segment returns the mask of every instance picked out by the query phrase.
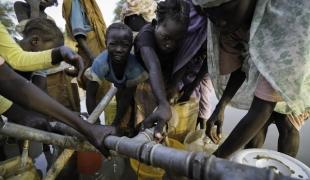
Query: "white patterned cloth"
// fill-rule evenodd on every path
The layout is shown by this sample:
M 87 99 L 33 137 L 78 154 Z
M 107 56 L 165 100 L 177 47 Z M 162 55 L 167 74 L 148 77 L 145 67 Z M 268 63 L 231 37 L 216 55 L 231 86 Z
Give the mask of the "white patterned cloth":
M 147 22 L 151 22 L 152 20 L 156 18 L 156 16 L 155 12 L 157 7 L 157 2 L 156 4 L 155 0 L 126 0 L 126 1 L 123 5 L 121 13 L 121 21 L 124 21 L 125 17 L 128 16 L 136 14 L 137 15 L 141 15 Z
M 292 116 L 297 116 L 310 111 L 310 19 L 310 0 L 258 0 L 251 26 L 247 60 L 244 61 L 247 68 L 246 72 L 247 76 L 247 80 L 239 90 L 233 99 L 231 104 L 239 108 L 248 109 L 252 101 L 254 92 L 259 74 L 261 74 L 277 92 L 282 97 L 283 101 L 277 103 L 275 111 Z M 215 88 L 217 96 L 221 95 L 227 83 L 228 76 L 220 76 L 219 72 L 219 35 L 211 22 L 209 22 L 208 41 L 208 48 L 209 72 Z

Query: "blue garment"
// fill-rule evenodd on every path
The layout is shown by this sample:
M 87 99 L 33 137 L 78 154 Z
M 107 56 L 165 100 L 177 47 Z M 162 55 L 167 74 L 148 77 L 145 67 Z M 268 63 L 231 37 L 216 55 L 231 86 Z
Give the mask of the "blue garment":
M 138 61 L 134 55 L 130 54 L 129 55 L 128 57 L 124 75 L 122 79 L 117 79 L 114 72 L 109 59 L 108 56 L 108 52 L 104 51 L 95 59 L 92 65 L 90 72 L 87 76 L 91 75 L 93 77 L 88 79 L 91 79 L 89 80 L 100 81 L 107 80 L 113 83 L 117 87 L 130 87 L 135 85 L 146 80 L 148 76 L 142 65 L 139 64 Z
M 83 4 L 81 4 L 80 0 L 72 0 L 71 15 L 70 19 L 71 21 L 71 25 L 73 36 L 81 35 L 86 36 L 86 33 L 92 30 L 92 28 L 85 12 L 85 10 L 83 6 Z

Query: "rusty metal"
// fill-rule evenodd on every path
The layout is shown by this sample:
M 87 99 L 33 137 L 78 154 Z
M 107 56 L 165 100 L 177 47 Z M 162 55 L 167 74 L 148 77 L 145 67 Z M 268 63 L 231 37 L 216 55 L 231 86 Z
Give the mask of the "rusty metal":
M 71 149 L 65 149 L 59 156 L 55 162 L 54 162 L 52 166 L 48 171 L 46 177 L 43 179 L 48 180 L 52 180 L 56 179 L 56 178 L 61 171 L 69 160 L 74 153 L 75 151 Z
M 111 87 L 104 97 L 102 98 L 100 102 L 93 111 L 87 120 L 90 123 L 94 124 L 96 122 L 100 115 L 104 110 L 113 97 L 117 92 L 117 89 L 112 83 Z
M 82 140 L 77 139 L 79 138 L 69 136 L 65 136 L 36 129 L 16 124 L 8 122 L 7 122 L 0 124 L 0 134 L 19 139 L 24 140 L 28 140 L 42 142 L 46 144 L 51 144 L 60 146 L 66 148 L 74 149 L 80 151 L 95 151 L 96 149 L 89 142 Z
M 67 162 L 74 153 L 74 150 L 65 149 L 57 159 L 56 161 L 49 170 L 48 169 L 47 176 L 43 179 L 48 180 L 55 180 L 58 175 Z M 116 93 L 117 92 L 117 88 L 113 86 L 113 84 L 112 83 L 111 87 L 104 97 L 102 98 L 100 102 L 96 107 L 87 120 L 89 123 L 93 124 L 96 122 L 100 115 L 106 107 Z
M 109 136 L 105 139 L 104 143 L 106 147 L 128 157 L 136 159 L 146 164 L 165 169 L 167 172 L 176 174 L 179 176 L 184 176 L 196 180 L 205 180 L 209 179 L 226 180 L 237 180 L 242 179 L 261 180 L 259 179 L 276 180 L 281 179 L 285 180 L 294 179 L 290 177 L 277 174 L 273 171 L 268 169 L 262 169 L 239 164 L 223 159 L 217 158 L 214 156 L 210 156 L 202 152 L 190 152 L 171 148 L 158 144 L 153 141 L 149 141 L 154 137 L 153 131 L 147 131 L 142 134 L 140 133 L 137 137 L 133 138 Z

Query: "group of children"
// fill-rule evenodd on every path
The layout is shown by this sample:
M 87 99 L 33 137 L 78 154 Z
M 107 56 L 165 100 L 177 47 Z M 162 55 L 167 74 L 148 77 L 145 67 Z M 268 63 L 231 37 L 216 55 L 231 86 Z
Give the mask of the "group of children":
M 68 38 L 76 42 L 79 56 L 64 46 L 64 37 L 52 20 L 46 19 L 45 8 L 58 2 L 28 0 L 27 4 L 19 2 L 15 4 L 15 9 L 24 12 L 17 16 L 19 21 L 29 19 L 22 29 L 23 39 L 19 44 L 26 51 L 44 51 L 36 53 L 24 53 L 12 41 L 1 24 L 0 55 L 3 59 L 0 69 L 1 94 L 15 102 L 12 106 L 8 100 L 0 100 L 8 106 L 1 112 L 11 121 L 36 127 L 39 122 L 41 128 L 48 129 L 44 116 L 27 109 L 29 108 L 64 122 L 80 131 L 100 150 L 105 153 L 103 141 L 107 135 L 134 135 L 138 130 L 155 126 L 155 139 L 162 140 L 164 127 L 171 117 L 171 101 L 187 101 L 192 96 L 199 97 L 201 110 L 197 120 L 203 129 L 207 119 L 206 134 L 216 144 L 220 140 L 225 108 L 232 100 L 238 90 L 246 92 L 243 97 L 248 94 L 253 100 L 248 112 L 224 142 L 214 154 L 219 157 L 227 157 L 243 146 L 247 148 L 261 147 L 265 139 L 268 126 L 273 122 L 278 126 L 279 136 L 278 150 L 292 156 L 296 156 L 299 144 L 299 134 L 297 129 L 309 115 L 310 100 L 308 95 L 309 77 L 306 68 L 309 63 L 307 45 L 309 45 L 309 27 L 301 23 L 310 15 L 305 12 L 310 5 L 306 0 L 295 2 L 277 2 L 281 0 L 167 0 L 156 3 L 151 0 L 141 0 L 141 4 L 127 1 L 122 12 L 122 22 L 111 24 L 107 29 L 95 0 L 64 0 L 63 11 L 67 24 Z M 86 103 L 88 114 L 92 112 L 111 84 L 119 89 L 116 95 L 117 109 L 112 125 L 91 125 L 81 120 L 75 115 L 15 74 L 3 62 L 4 60 L 14 69 L 22 71 L 35 71 L 51 67 L 59 62 L 63 59 L 79 68 L 79 85 L 86 90 Z M 210 92 L 210 77 L 221 96 L 219 102 L 210 118 L 207 100 Z M 46 77 L 42 78 L 35 73 L 31 75 L 22 74 L 43 90 L 48 90 Z M 74 111 L 78 111 L 79 107 L 75 93 L 68 94 L 71 104 L 66 106 Z M 298 28 L 303 40 L 290 31 L 289 20 L 298 15 L 299 19 L 294 21 L 294 25 Z M 231 75 L 223 88 L 219 78 L 226 73 Z M 293 73 L 298 66 L 300 71 L 290 78 L 282 79 L 289 72 Z M 17 94 L 24 96 L 13 97 L 17 85 L 25 88 Z M 63 68 L 56 73 L 78 74 Z M 272 7 L 285 14 L 275 15 Z M 276 27 L 270 22 L 283 22 Z M 299 48 L 292 48 L 287 44 L 295 44 Z M 296 15 L 294 8 L 300 9 L 300 13 Z M 72 92 L 77 90 L 68 83 Z M 136 5 L 133 11 L 125 11 Z M 68 79 L 68 75 L 62 74 L 61 77 Z M 217 131 L 212 131 L 213 126 L 217 126 Z M 271 48 L 262 50 L 263 45 Z M 247 104 L 251 103 L 251 99 L 247 99 Z M 285 33 L 285 38 L 278 34 Z M 80 56 L 85 60 L 82 64 Z M 270 69 L 268 63 L 272 65 L 273 69 Z M 25 62 L 30 58 L 34 61 Z M 297 91 L 292 92 L 289 87 Z M 246 86 L 250 88 L 239 88 Z

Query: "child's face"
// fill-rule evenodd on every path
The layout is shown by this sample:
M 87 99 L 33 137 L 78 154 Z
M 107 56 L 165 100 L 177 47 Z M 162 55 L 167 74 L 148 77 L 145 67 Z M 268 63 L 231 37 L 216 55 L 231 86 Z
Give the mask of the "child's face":
M 166 20 L 156 26 L 155 33 L 156 42 L 160 50 L 165 53 L 170 53 L 176 49 L 178 44 L 183 37 L 184 33 L 185 33 L 183 25 L 179 23 L 169 19 Z
M 132 45 L 132 40 L 130 35 L 128 31 L 127 30 L 119 29 L 113 29 L 108 33 L 107 42 L 107 47 L 109 55 L 112 60 L 112 61 L 120 63 L 126 62 L 126 60 L 131 49 Z

